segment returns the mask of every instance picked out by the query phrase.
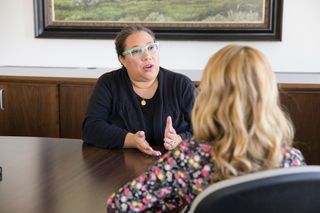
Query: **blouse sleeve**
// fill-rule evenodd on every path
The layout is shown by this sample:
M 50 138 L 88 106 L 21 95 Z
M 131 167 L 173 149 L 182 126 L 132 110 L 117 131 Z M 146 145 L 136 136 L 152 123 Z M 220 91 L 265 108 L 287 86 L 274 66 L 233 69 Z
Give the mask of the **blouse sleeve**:
M 110 212 L 122 211 L 129 212 L 139 212 L 152 209 L 152 211 L 172 211 L 183 206 L 183 202 L 191 203 L 195 196 L 201 192 L 205 187 L 209 185 L 210 179 L 209 175 L 213 167 L 213 164 L 209 152 L 210 146 L 197 144 L 197 142 L 190 141 L 188 142 L 183 142 L 174 150 L 164 155 L 155 165 L 151 167 L 149 171 L 138 177 L 132 181 L 126 184 L 112 195 L 107 202 L 107 211 Z

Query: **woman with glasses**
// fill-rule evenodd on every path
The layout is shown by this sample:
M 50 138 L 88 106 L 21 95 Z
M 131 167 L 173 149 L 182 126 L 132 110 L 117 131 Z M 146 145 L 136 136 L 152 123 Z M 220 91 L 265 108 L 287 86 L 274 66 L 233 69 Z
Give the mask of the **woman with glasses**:
M 123 186 L 110 197 L 107 202 L 107 212 L 175 212 L 186 203 L 188 207 L 197 195 L 210 185 L 218 181 L 273 168 L 299 166 L 304 165 L 304 159 L 300 151 L 292 147 L 294 131 L 290 121 L 279 105 L 279 96 L 276 79 L 267 60 L 261 52 L 248 46 L 228 45 L 220 50 L 210 58 L 203 73 L 199 87 L 199 91 L 192 112 L 193 140 L 183 142 L 175 149 L 166 153 L 146 172 L 139 177 Z
M 190 117 L 194 99 L 195 88 L 193 82 L 186 76 L 162 68 L 159 64 L 159 43 L 156 42 L 154 33 L 149 29 L 139 25 L 134 25 L 123 28 L 117 36 L 115 40 L 116 51 L 122 68 L 102 75 L 98 80 L 94 91 L 89 101 L 83 124 L 83 139 L 85 143 L 92 144 L 104 148 L 136 148 L 145 153 L 151 155 L 160 156 L 161 152 L 153 149 L 152 146 L 163 146 L 169 150 L 173 149 L 182 141 L 191 137 Z

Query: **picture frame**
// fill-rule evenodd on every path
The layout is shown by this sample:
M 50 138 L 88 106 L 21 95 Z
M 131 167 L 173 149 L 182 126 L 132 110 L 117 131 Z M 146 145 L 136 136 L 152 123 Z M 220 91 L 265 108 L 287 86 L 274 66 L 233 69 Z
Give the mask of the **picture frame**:
M 141 24 L 153 30 L 158 39 L 169 40 L 218 40 L 222 41 L 235 40 L 250 40 L 281 41 L 282 35 L 282 26 L 283 0 L 251 0 L 263 5 L 262 10 L 255 13 L 262 14 L 260 19 L 249 21 L 239 19 L 235 21 L 199 21 L 195 20 L 181 21 L 142 21 L 140 20 L 132 21 L 94 20 L 62 20 L 58 20 L 55 13 L 54 0 L 34 0 L 34 11 L 35 33 L 35 38 L 55 38 L 100 39 L 114 39 L 116 35 L 124 26 L 132 24 Z M 188 4 L 185 4 L 187 10 Z M 99 0 L 94 1 L 99 3 Z

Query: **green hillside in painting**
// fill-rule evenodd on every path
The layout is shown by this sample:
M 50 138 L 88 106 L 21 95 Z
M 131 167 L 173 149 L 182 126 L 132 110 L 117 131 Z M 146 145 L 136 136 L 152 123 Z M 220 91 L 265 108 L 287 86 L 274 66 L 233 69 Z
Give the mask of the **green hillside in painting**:
M 128 22 L 132 21 L 153 22 L 161 21 L 162 22 L 182 22 L 195 21 L 200 22 L 223 21 L 235 21 L 239 20 L 244 21 L 261 21 L 263 18 L 264 0 L 56 0 L 52 0 L 54 3 L 55 20 L 74 21 L 88 20 L 101 21 L 119 21 Z

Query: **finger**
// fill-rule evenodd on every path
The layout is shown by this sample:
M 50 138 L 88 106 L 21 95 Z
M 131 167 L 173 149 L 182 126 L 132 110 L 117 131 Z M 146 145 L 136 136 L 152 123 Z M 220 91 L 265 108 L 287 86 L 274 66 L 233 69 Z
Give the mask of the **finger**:
M 161 156 L 163 154 L 159 151 L 155 150 L 153 150 L 153 155 L 157 156 Z
M 172 123 L 171 116 L 168 116 L 166 120 L 165 133 L 165 135 L 172 131 Z
M 144 139 L 144 140 L 139 141 L 142 143 L 140 143 L 142 147 L 143 150 L 147 152 L 152 152 L 153 150 L 153 149 L 148 142 Z
M 149 144 L 145 141 L 144 142 L 140 142 L 138 148 L 139 150 L 147 154 L 151 153 L 153 151 Z
M 139 131 L 135 134 L 139 137 L 145 137 L 145 135 L 144 131 Z
M 166 124 L 166 125 L 170 126 L 172 123 L 172 119 L 170 115 L 168 117 L 167 115 Z
M 169 123 L 168 118 L 169 120 L 169 115 L 166 120 L 166 123 L 164 131 L 164 137 L 166 137 L 166 136 L 169 132 L 169 124 L 168 126 Z
M 161 156 L 161 152 L 159 151 L 153 151 L 147 154 L 150 154 L 148 155 L 157 156 Z
M 150 150 L 152 149 L 149 144 L 145 139 L 145 135 L 144 131 L 140 131 L 136 133 L 136 137 L 137 137 L 136 143 L 137 147 L 139 150 L 144 152 L 144 150 Z
M 159 151 L 153 150 L 151 146 L 149 149 L 145 150 L 144 154 L 145 153 L 149 155 L 157 156 L 161 156 L 161 152 Z
M 146 140 L 142 140 L 140 144 L 141 144 L 142 148 L 145 150 L 152 150 L 152 148 Z
M 172 124 L 172 120 L 171 116 L 168 116 L 166 121 L 166 125 L 168 128 L 169 132 L 173 133 L 171 132 L 174 130 Z

